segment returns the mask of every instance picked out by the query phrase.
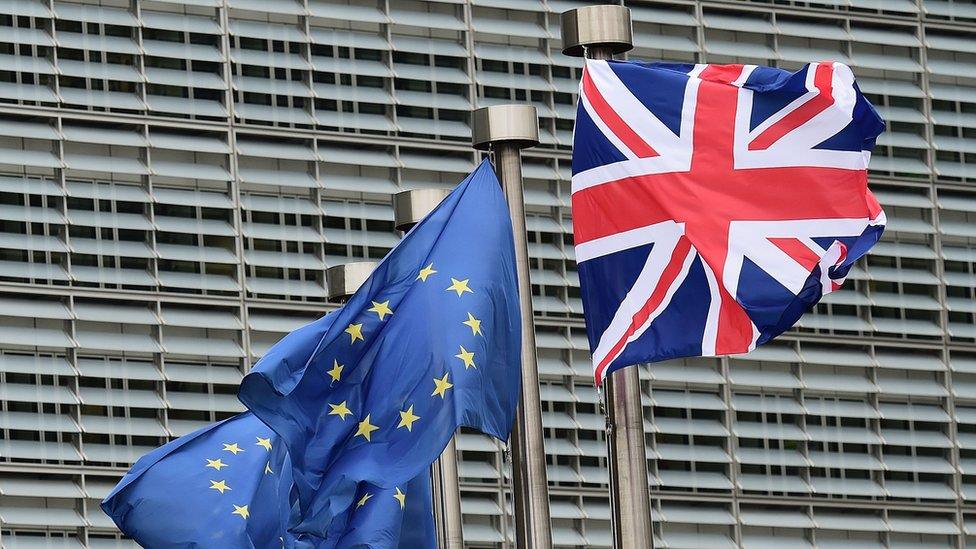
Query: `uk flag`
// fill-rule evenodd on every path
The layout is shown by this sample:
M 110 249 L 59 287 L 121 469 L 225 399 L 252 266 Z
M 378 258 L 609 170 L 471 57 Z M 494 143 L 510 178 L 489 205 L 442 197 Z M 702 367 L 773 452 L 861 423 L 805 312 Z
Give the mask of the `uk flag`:
M 880 239 L 886 215 L 867 187 L 867 167 L 876 137 L 884 130 L 884 122 L 858 89 L 849 66 L 831 62 L 812 63 L 795 73 L 751 65 L 669 64 L 587 60 L 583 76 L 574 137 L 572 200 L 576 251 L 586 323 L 597 385 L 613 370 L 627 365 L 688 356 L 709 356 L 746 353 L 788 329 L 824 295 L 839 288 L 855 261 Z

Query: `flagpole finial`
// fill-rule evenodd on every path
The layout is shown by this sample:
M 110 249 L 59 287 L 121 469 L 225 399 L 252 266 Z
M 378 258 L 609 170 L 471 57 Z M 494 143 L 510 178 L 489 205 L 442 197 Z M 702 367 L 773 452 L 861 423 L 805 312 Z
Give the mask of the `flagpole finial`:
M 612 516 L 611 524 L 613 547 L 621 549 L 653 549 L 651 506 L 648 490 L 647 458 L 640 381 L 637 368 L 622 368 L 607 375 L 602 393 L 601 403 L 606 419 Z M 600 5 L 570 10 L 562 14 L 561 25 L 563 52 L 566 56 L 584 57 L 589 60 L 608 60 L 633 48 L 633 34 L 630 9 L 622 6 Z
M 400 231 L 407 232 L 416 224 L 441 203 L 450 193 L 451 189 L 430 188 L 402 191 L 395 194 L 393 201 L 395 228 Z
M 564 55 L 583 58 L 586 48 L 599 47 L 608 50 L 608 58 L 615 54 L 626 52 L 633 48 L 633 35 L 630 8 L 617 5 L 595 5 L 568 10 L 561 15 L 561 35 Z
M 507 104 L 478 108 L 473 112 L 472 121 L 472 144 L 475 149 L 486 150 L 496 144 L 504 142 L 514 144 L 518 148 L 525 148 L 534 146 L 539 143 L 538 132 L 538 118 L 536 109 L 533 105 L 523 104 Z
M 523 178 L 520 149 L 536 145 L 540 141 L 536 108 L 529 104 L 507 104 L 480 108 L 472 112 L 472 146 L 477 150 L 491 150 L 495 172 L 506 197 L 511 221 L 517 275 L 521 339 L 521 391 L 518 415 L 511 436 L 512 464 L 512 494 L 516 549 L 547 549 L 553 546 L 541 405 L 540 397 L 527 237 L 525 226 Z
M 327 291 L 329 302 L 340 303 L 352 296 L 365 281 L 376 267 L 377 261 L 356 261 L 330 267 L 326 271 Z

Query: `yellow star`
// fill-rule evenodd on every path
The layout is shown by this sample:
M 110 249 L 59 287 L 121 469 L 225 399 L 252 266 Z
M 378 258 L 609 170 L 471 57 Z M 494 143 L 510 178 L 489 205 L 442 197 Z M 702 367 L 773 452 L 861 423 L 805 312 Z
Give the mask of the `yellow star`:
M 266 474 L 273 474 L 274 472 L 270 467 L 270 463 L 269 461 L 266 465 L 264 472 Z
M 357 339 L 364 340 L 362 333 L 362 323 L 358 324 L 350 324 L 345 331 L 347 333 L 351 336 L 351 343 L 354 343 Z
M 227 464 L 223 463 L 221 459 L 211 460 L 205 458 L 207 462 L 206 468 L 213 468 L 218 471 L 223 467 L 227 467 Z
M 373 307 L 369 308 L 368 311 L 377 313 L 380 321 L 384 320 L 385 316 L 393 314 L 393 310 L 389 307 L 389 300 L 381 303 L 380 302 L 372 301 Z
M 227 451 L 232 453 L 236 455 L 241 452 L 245 451 L 239 447 L 237 443 L 232 444 L 223 444 L 223 451 Z
M 460 346 L 460 353 L 454 356 L 457 358 L 461 359 L 464 364 L 466 370 L 470 367 L 477 367 L 474 362 L 474 353 L 468 351 L 462 346 Z
M 416 421 L 420 419 L 420 416 L 415 415 L 413 412 L 414 407 L 412 404 L 407 410 L 399 412 L 401 417 L 400 421 L 397 426 L 397 428 L 406 427 L 408 431 L 412 431 L 412 424 Z
M 431 396 L 441 396 L 442 399 L 444 399 L 447 390 L 454 386 L 448 380 L 449 373 L 445 373 L 442 379 L 434 378 L 435 389 Z
M 271 443 L 270 438 L 265 438 L 257 437 L 257 445 L 264 447 L 266 450 L 271 451 L 272 447 Z
M 328 415 L 338 415 L 342 421 L 346 416 L 352 413 L 348 407 L 346 401 L 342 401 L 341 403 L 337 404 L 329 404 L 331 409 Z
M 459 280 L 452 277 L 451 279 L 452 283 L 445 291 L 455 291 L 460 298 L 464 292 L 473 293 L 473 292 L 468 286 L 469 279 Z
M 331 385 L 340 380 L 341 374 L 343 370 L 344 365 L 339 364 L 334 358 L 334 365 L 332 369 L 326 372 L 332 379 Z
M 462 322 L 462 324 L 469 326 L 472 330 L 473 335 L 482 335 L 481 328 L 480 330 L 481 321 L 468 312 L 467 312 L 468 320 Z
M 219 481 L 215 481 L 211 480 L 210 482 L 211 484 L 210 488 L 219 491 L 222 495 L 226 491 L 232 489 L 225 484 L 227 483 L 223 480 Z
M 366 504 L 366 503 L 372 496 L 372 494 L 366 493 L 365 493 L 361 499 L 357 502 L 356 507 L 357 508 L 361 507 Z
M 429 265 L 421 269 L 416 279 L 419 279 L 425 282 L 430 275 L 438 272 L 433 269 L 433 263 L 430 263 Z
M 354 436 L 363 436 L 367 441 L 371 441 L 371 433 L 380 428 L 370 423 L 370 414 L 368 414 L 363 420 L 359 422 L 358 426 L 357 431 Z
M 406 494 L 401 491 L 399 487 L 397 487 L 394 496 L 393 494 L 394 499 L 398 500 L 400 505 L 402 511 L 405 507 Z
M 241 506 L 233 505 L 234 509 L 233 514 L 238 515 L 245 519 L 245 520 L 249 518 L 249 511 L 247 505 Z

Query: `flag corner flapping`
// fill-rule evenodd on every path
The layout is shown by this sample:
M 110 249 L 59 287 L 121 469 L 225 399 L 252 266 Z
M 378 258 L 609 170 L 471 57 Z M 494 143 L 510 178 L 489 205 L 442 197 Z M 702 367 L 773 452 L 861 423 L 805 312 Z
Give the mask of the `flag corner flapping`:
M 200 547 L 259 547 L 292 545 L 295 540 L 286 532 L 291 479 L 283 448 L 277 446 L 273 432 L 250 413 L 243 413 L 222 421 L 206 426 L 158 448 L 140 458 L 101 503 L 101 508 L 123 532 L 145 547 L 163 548 Z

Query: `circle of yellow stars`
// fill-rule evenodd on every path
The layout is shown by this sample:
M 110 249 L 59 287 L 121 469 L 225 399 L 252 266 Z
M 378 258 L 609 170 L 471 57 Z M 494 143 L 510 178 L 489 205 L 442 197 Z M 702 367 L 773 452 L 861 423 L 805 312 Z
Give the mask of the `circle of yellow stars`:
M 372 433 L 382 428 L 372 423 L 371 414 L 367 414 L 357 425 L 353 438 L 362 437 L 367 442 L 371 442 Z M 415 423 L 422 418 L 414 412 L 414 405 L 412 404 L 405 409 L 399 411 L 400 419 L 395 429 L 403 428 L 411 433 Z M 434 389 L 430 397 L 439 397 L 443 400 L 454 385 L 450 380 L 450 372 L 445 372 L 441 378 L 433 378 Z M 381 322 L 395 313 L 390 306 L 390 300 L 384 301 L 371 301 L 371 306 L 366 311 L 376 314 Z M 444 291 L 453 292 L 460 298 L 467 293 L 475 293 L 469 286 L 470 278 L 458 279 L 450 276 L 451 284 Z M 342 422 L 353 413 L 346 400 L 336 403 L 328 403 L 329 409 L 328 415 L 336 415 Z M 363 323 L 350 323 L 344 331 L 350 338 L 350 345 L 366 340 L 363 334 Z M 455 357 L 462 361 L 465 369 L 476 368 L 475 353 L 466 349 L 463 345 L 459 345 L 459 352 Z M 484 337 L 481 328 L 482 321 L 469 312 L 466 319 L 460 322 L 471 330 L 473 337 L 480 336 Z M 331 385 L 341 381 L 345 366 L 334 359 L 332 367 L 326 373 L 331 380 Z M 233 490 L 224 479 L 215 480 L 211 479 L 209 488 L 222 495 Z M 432 262 L 420 269 L 415 280 L 426 282 L 431 276 L 438 273 Z M 219 472 L 230 465 L 219 457 L 215 459 L 207 458 L 205 467 Z M 235 456 L 246 451 L 238 442 L 222 443 L 222 452 L 227 452 Z M 249 505 L 232 504 L 233 509 L 232 514 L 247 520 L 250 516 Z M 399 503 L 401 510 L 406 506 L 406 495 L 398 485 L 391 496 Z M 273 446 L 270 437 L 256 437 L 256 445 L 270 452 Z M 356 508 L 364 506 L 374 495 L 366 491 L 356 503 Z M 264 474 L 274 474 L 269 461 L 265 467 Z
M 212 489 L 222 495 L 229 491 L 233 491 L 232 487 L 228 484 L 226 479 L 220 479 L 218 480 L 210 479 L 208 489 Z M 218 472 L 231 465 L 223 461 L 222 456 L 215 459 L 205 458 L 206 463 L 205 468 L 213 469 Z M 228 452 L 234 456 L 247 451 L 237 442 L 222 443 L 222 447 L 221 452 Z M 232 503 L 233 510 L 231 514 L 239 516 L 246 521 L 250 516 L 249 504 L 239 505 Z M 263 448 L 268 452 L 272 451 L 273 446 L 271 437 L 261 437 L 257 435 L 255 445 Z M 269 460 L 266 464 L 264 471 L 265 474 L 273 474 Z
M 382 428 L 372 423 L 371 413 L 357 423 L 353 438 L 362 437 L 365 441 L 370 442 L 372 433 Z M 450 372 L 445 372 L 441 378 L 433 378 L 434 389 L 430 396 L 445 399 L 449 390 L 454 387 L 450 377 Z M 400 419 L 395 429 L 405 428 L 412 433 L 413 424 L 422 418 L 414 412 L 414 405 L 399 411 Z M 371 300 L 371 306 L 365 311 L 376 314 L 380 322 L 395 313 L 390 305 L 390 300 L 380 301 Z M 354 414 L 347 400 L 339 402 L 329 402 L 327 416 L 337 416 L 341 421 Z M 453 292 L 459 297 L 475 292 L 470 286 L 470 278 L 461 279 L 450 277 L 451 283 L 444 291 Z M 466 369 L 477 368 L 475 353 L 459 344 L 459 352 L 454 356 L 460 360 Z M 363 330 L 364 323 L 353 322 L 343 331 L 350 336 L 349 342 L 352 346 L 358 341 L 365 341 Z M 467 312 L 467 318 L 460 322 L 471 330 L 472 336 L 484 336 L 481 328 L 482 320 Z M 341 381 L 345 367 L 334 358 L 332 368 L 325 372 L 331 380 L 331 385 Z M 432 261 L 419 270 L 415 280 L 426 283 L 429 278 L 438 273 Z
M 356 423 L 356 428 L 353 439 L 360 437 L 366 442 L 371 442 L 373 433 L 382 427 L 373 423 L 372 414 L 367 415 Z M 446 372 L 440 377 L 431 378 L 434 386 L 431 397 L 445 399 L 449 390 L 454 387 L 450 372 Z M 405 429 L 411 433 L 415 423 L 423 419 L 414 412 L 415 406 L 411 404 L 399 412 L 400 419 L 394 429 Z M 347 400 L 339 402 L 329 402 L 327 415 L 336 417 L 342 421 L 355 415 Z M 390 305 L 390 300 L 378 301 L 371 301 L 371 305 L 365 312 L 375 313 L 379 321 L 383 321 L 396 313 Z M 462 298 L 469 293 L 475 293 L 470 284 L 470 278 L 461 279 L 450 277 L 451 284 L 444 291 L 456 293 L 458 298 Z M 358 341 L 365 342 L 362 322 L 352 322 L 343 330 L 349 337 L 349 345 L 355 345 Z M 467 311 L 465 319 L 458 321 L 470 329 L 472 337 L 484 336 L 482 329 L 482 320 Z M 466 370 L 477 367 L 475 352 L 469 350 L 463 345 L 459 345 L 459 350 L 455 357 L 460 360 Z M 334 358 L 331 369 L 326 371 L 332 385 L 342 381 L 345 367 Z M 419 270 L 415 280 L 425 283 L 434 275 L 438 273 L 432 261 Z M 398 502 L 401 509 L 405 509 L 406 495 L 398 486 L 392 496 Z M 356 503 L 356 508 L 364 506 L 373 497 L 373 493 L 365 492 Z M 246 505 L 242 513 L 247 514 Z M 235 505 L 235 514 L 240 514 L 237 510 Z

